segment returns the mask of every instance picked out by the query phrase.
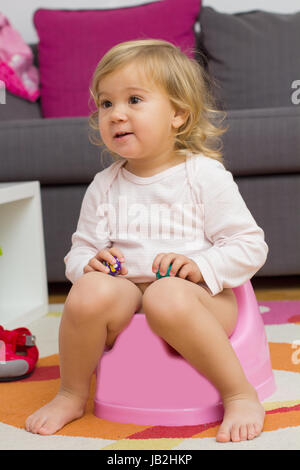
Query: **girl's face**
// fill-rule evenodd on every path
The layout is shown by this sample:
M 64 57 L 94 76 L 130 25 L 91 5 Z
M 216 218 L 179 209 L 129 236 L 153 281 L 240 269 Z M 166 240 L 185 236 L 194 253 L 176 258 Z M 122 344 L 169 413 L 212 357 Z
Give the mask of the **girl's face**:
M 174 130 L 184 123 L 183 113 L 177 113 L 171 104 L 167 95 L 163 90 L 146 80 L 141 67 L 134 64 L 129 64 L 102 79 L 99 85 L 99 109 L 98 118 L 99 130 L 103 141 L 107 148 L 132 162 L 137 161 L 162 163 L 170 160 L 174 154 Z M 121 138 L 116 135 L 122 132 L 127 132 L 130 134 Z

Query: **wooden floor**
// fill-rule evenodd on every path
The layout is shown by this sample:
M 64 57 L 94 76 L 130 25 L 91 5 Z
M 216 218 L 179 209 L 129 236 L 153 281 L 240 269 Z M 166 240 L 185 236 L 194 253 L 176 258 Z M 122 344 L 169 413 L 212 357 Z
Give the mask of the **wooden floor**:
M 256 296 L 259 301 L 276 300 L 300 300 L 300 276 L 285 276 L 283 277 L 270 277 L 266 278 L 262 277 L 252 278 L 252 283 Z M 67 295 L 71 287 L 71 283 L 48 283 L 49 297 L 49 303 L 64 303 Z

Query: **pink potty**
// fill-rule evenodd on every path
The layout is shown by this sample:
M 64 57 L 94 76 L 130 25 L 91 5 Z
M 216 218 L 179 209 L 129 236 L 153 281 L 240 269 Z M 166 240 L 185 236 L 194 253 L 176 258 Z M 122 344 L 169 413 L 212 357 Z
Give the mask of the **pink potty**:
M 117 338 L 112 349 L 105 351 L 98 363 L 96 391 L 94 401 L 94 412 L 96 416 L 111 421 L 144 425 L 157 425 L 174 426 L 193 425 L 217 421 L 222 419 L 224 411 L 219 393 L 213 385 L 160 337 L 153 332 L 148 325 L 145 314 L 135 314 L 130 323 Z M 275 391 L 275 383 L 270 361 L 269 350 L 263 323 L 251 282 L 247 282 L 241 286 L 234 289 L 238 304 L 239 314 L 236 328 L 230 339 L 232 345 L 241 363 L 248 380 L 256 389 L 261 402 Z

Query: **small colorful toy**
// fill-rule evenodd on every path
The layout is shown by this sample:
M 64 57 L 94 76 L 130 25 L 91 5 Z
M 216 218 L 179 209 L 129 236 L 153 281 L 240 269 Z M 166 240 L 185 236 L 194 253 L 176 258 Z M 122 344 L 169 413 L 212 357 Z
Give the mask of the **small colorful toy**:
M 117 257 L 115 257 L 116 261 L 116 263 L 115 264 L 111 264 L 105 260 L 102 261 L 103 265 L 107 267 L 111 271 L 107 274 L 114 276 L 118 275 L 121 269 L 121 263 Z
M 158 268 L 158 272 L 156 274 L 156 278 L 159 279 L 165 277 L 169 277 L 170 269 L 171 271 L 172 264 L 169 265 L 169 266 L 166 274 L 162 276 L 160 273 L 160 268 Z

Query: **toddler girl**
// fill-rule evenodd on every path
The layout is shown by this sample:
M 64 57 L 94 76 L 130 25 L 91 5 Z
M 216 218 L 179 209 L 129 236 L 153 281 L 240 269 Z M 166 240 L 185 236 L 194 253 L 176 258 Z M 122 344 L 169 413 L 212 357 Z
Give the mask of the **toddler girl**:
M 262 232 L 248 210 L 230 173 L 223 166 L 218 137 L 224 132 L 214 118 L 219 116 L 209 91 L 208 78 L 201 66 L 169 42 L 149 39 L 121 43 L 109 50 L 99 63 L 93 77 L 90 91 L 98 110 L 90 116 L 93 124 L 95 117 L 102 141 L 117 160 L 107 168 L 96 174 L 84 197 L 76 232 L 72 235 L 72 246 L 65 258 L 66 276 L 73 284 L 65 302 L 59 336 L 61 383 L 59 392 L 54 399 L 27 419 L 25 428 L 32 433 L 52 434 L 69 422 L 84 415 L 92 375 L 104 348 L 112 347 L 116 338 L 129 323 L 135 312 L 144 312 L 150 327 L 214 384 L 219 391 L 224 405 L 224 417 L 216 438 L 221 442 L 252 439 L 260 434 L 264 421 L 264 409 L 259 401 L 255 390 L 246 378 L 229 340 L 237 322 L 237 304 L 233 289 L 250 279 L 265 262 L 268 249 Z M 114 264 L 116 255 L 122 263 L 120 274 L 115 277 L 108 274 L 103 261 Z M 164 276 L 171 265 L 169 276 L 156 279 L 156 271 Z

